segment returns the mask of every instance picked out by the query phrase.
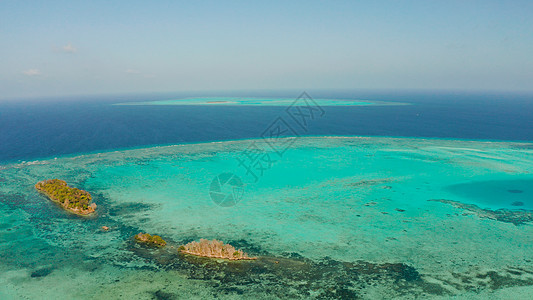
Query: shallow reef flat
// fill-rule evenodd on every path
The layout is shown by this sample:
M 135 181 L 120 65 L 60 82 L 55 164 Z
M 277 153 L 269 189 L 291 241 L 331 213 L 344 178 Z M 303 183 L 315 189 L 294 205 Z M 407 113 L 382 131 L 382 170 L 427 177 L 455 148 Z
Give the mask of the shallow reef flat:
M 282 145 L 290 145 L 281 155 L 269 149 L 269 144 L 262 140 L 245 140 L 156 147 L 71 156 L 1 166 L 0 175 L 0 289 L 0 299 L 51 297 L 60 293 L 71 298 L 112 298 L 169 299 L 177 298 L 262 299 L 291 298 L 344 299 L 429 297 L 446 299 L 453 295 L 483 299 L 492 297 L 526 299 L 533 295 L 533 221 L 533 148 L 531 143 L 472 141 L 429 139 L 331 136 L 284 139 Z M 32 186 L 42 178 L 62 178 L 74 186 L 90 192 L 99 209 L 98 216 L 90 219 L 75 217 L 43 198 Z M 177 247 L 202 238 L 222 240 L 258 259 L 242 261 L 219 260 L 180 254 Z M 218 206 L 210 197 L 213 179 L 226 172 L 240 178 L 239 188 L 220 191 L 234 194 L 236 206 Z M 254 175 L 242 165 L 252 145 L 262 151 L 263 168 Z M 140 232 L 159 234 L 168 244 L 164 247 L 151 247 L 135 242 L 131 237 Z

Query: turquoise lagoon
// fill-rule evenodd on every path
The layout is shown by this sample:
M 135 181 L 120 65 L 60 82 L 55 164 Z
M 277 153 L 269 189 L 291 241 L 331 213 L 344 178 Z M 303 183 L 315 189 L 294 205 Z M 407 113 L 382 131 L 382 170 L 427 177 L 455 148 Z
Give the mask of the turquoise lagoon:
M 372 137 L 307 137 L 291 139 L 292 146 L 281 155 L 271 152 L 260 139 L 165 146 L 61 157 L 1 166 L 0 175 L 0 298 L 54 298 L 58 295 L 74 299 L 117 299 L 288 298 L 447 298 L 451 296 L 485 299 L 489 298 L 533 298 L 533 227 L 527 218 L 533 207 L 533 144 L 527 143 Z M 45 178 L 62 178 L 72 185 L 91 192 L 98 209 L 95 218 L 82 218 L 68 214 L 36 192 L 32 185 Z M 200 238 L 221 239 L 261 258 L 253 262 L 227 262 L 187 258 L 177 254 L 176 246 Z M 244 182 L 242 198 L 235 206 L 220 207 L 209 196 L 212 179 L 222 173 L 234 173 Z M 237 162 L 247 155 L 243 151 L 253 143 L 266 151 L 272 159 L 263 173 L 254 178 Z M 133 243 L 130 237 L 141 231 L 160 235 L 170 243 L 164 250 L 147 249 Z M 525 222 L 513 222 L 490 214 L 501 209 L 518 217 Z M 465 207 L 430 200 L 448 200 Z M 103 225 L 110 227 L 108 232 L 100 230 Z

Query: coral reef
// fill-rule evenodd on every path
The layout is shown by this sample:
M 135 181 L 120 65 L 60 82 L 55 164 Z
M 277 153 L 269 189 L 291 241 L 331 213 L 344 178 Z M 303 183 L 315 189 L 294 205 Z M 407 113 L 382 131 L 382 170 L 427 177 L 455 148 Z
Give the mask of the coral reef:
M 255 260 L 244 263 L 234 263 L 230 261 L 216 261 L 193 255 L 175 256 L 175 250 L 167 248 L 159 252 L 140 247 L 133 247 L 129 249 L 135 256 L 150 260 L 155 271 L 166 270 L 178 271 L 189 279 L 197 280 L 213 288 L 213 294 L 246 299 L 262 299 L 266 293 L 273 299 L 430 299 L 436 298 L 445 299 L 454 297 L 467 298 L 474 293 L 489 293 L 508 287 L 533 287 L 533 268 L 523 265 L 511 266 L 492 268 L 485 266 L 473 266 L 464 270 L 445 270 L 437 273 L 423 272 L 411 264 L 398 262 L 356 260 L 352 261 L 337 260 L 326 257 L 322 259 L 308 259 L 297 253 L 284 253 L 274 256 L 258 246 L 242 241 L 231 241 L 234 246 L 250 248 L 262 255 Z M 179 294 L 170 294 L 166 297 L 179 299 Z
M 132 248 L 131 251 L 137 256 L 149 259 L 160 269 L 178 271 L 193 280 L 198 280 L 212 287 L 217 295 L 231 296 L 249 299 L 256 299 L 263 298 L 266 293 L 273 299 L 358 299 L 369 298 L 367 293 L 372 293 L 378 284 L 386 289 L 390 299 L 399 298 L 407 295 L 415 298 L 430 295 L 447 295 L 447 290 L 439 285 L 434 285 L 425 281 L 420 273 L 414 267 L 400 263 L 378 263 L 361 261 L 349 262 L 338 261 L 326 258 L 322 260 L 310 260 L 296 253 L 289 253 L 289 257 L 273 256 L 251 245 L 262 253 L 257 259 L 248 261 L 244 263 L 234 263 L 230 261 L 216 261 L 193 255 L 178 257 L 170 250 L 155 253 L 141 248 Z
M 93 213 L 96 208 L 96 204 L 91 202 L 92 198 L 89 192 L 75 188 L 69 187 L 65 181 L 57 179 L 51 179 L 38 182 L 35 186 L 37 190 L 45 194 L 49 198 L 55 202 L 59 203 L 64 209 L 78 215 L 87 215 Z
M 151 235 L 147 233 L 143 233 L 141 232 L 134 236 L 135 240 L 140 243 L 143 243 L 160 247 L 162 247 L 166 245 L 166 241 L 163 240 L 160 236 L 156 235 Z
M 213 240 L 200 239 L 200 242 L 193 241 L 183 246 L 180 246 L 178 250 L 183 253 L 191 254 L 193 255 L 212 258 L 219 258 L 233 260 L 251 260 L 258 259 L 255 257 L 250 257 L 245 253 L 241 250 L 237 250 L 232 246 L 224 243 L 215 239 Z

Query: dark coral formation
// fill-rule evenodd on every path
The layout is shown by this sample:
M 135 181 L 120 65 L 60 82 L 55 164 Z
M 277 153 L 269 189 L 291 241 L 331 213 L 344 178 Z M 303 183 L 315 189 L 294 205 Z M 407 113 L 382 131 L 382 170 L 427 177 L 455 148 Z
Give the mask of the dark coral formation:
M 492 270 L 482 270 L 466 273 L 452 273 L 452 276 L 457 280 L 454 282 L 446 282 L 458 290 L 462 290 L 478 292 L 484 289 L 496 290 L 516 286 L 533 286 L 533 272 L 527 270 L 520 267 L 508 267 L 500 271 Z M 462 286 L 459 282 L 463 283 Z
M 65 181 L 57 179 L 52 179 L 39 182 L 35 185 L 35 188 L 46 195 L 50 199 L 58 203 L 65 209 L 73 213 L 80 215 L 87 215 L 93 213 L 96 208 L 96 204 L 91 202 L 92 198 L 89 192 L 75 188 L 69 187 Z
M 162 247 L 166 245 L 166 241 L 161 238 L 160 236 L 156 235 L 151 235 L 147 233 L 143 233 L 141 232 L 134 236 L 134 237 L 137 242 L 155 246 Z
M 34 271 L 30 274 L 30 277 L 33 278 L 44 277 L 50 274 L 53 270 L 52 268 L 41 268 Z
M 467 210 L 475 214 L 481 218 L 491 219 L 494 220 L 513 224 L 518 225 L 533 221 L 533 211 L 523 210 L 518 210 L 500 209 L 496 210 L 484 209 L 472 204 L 465 204 L 457 201 L 442 199 L 432 199 L 427 201 L 432 201 L 439 202 L 451 205 L 458 208 Z
M 437 296 L 450 297 L 470 292 L 493 291 L 503 288 L 517 286 L 533 286 L 533 271 L 524 267 L 509 267 L 499 270 L 474 267 L 470 271 L 436 274 L 422 274 L 413 266 L 399 262 L 373 262 L 360 260 L 347 262 L 326 258 L 319 260 L 312 260 L 295 253 L 286 253 L 279 256 L 274 256 L 244 241 L 234 241 L 230 243 L 262 255 L 255 260 L 243 262 L 239 261 L 218 261 L 203 257 L 182 254 L 177 256 L 175 250 L 164 248 L 154 252 L 146 248 L 134 247 L 129 248 L 137 256 L 153 262 L 156 270 L 175 270 L 193 280 L 200 280 L 213 289 L 213 295 L 233 295 L 252 299 L 267 294 L 273 298 L 290 299 L 366 299 L 378 296 L 384 299 L 392 299 L 404 297 L 409 299 L 430 298 Z M 167 294 L 171 298 L 179 295 Z
M 246 262 L 232 260 L 218 261 L 203 257 L 182 254 L 178 256 L 170 249 L 154 252 L 141 248 L 132 247 L 131 250 L 138 256 L 148 259 L 157 264 L 158 268 L 178 271 L 193 280 L 202 280 L 216 291 L 216 295 L 225 294 L 245 295 L 249 298 L 254 298 L 254 295 L 270 295 L 274 298 L 289 298 L 300 299 L 304 298 L 323 299 L 354 299 L 365 298 L 368 292 L 376 286 L 385 286 L 390 292 L 391 297 L 406 295 L 419 295 L 435 294 L 442 295 L 447 294 L 446 290 L 437 284 L 430 283 L 424 280 L 421 275 L 414 267 L 401 263 L 378 263 L 362 261 L 344 262 L 326 258 L 322 260 L 316 261 L 305 258 L 295 253 L 290 254 L 286 257 L 275 257 L 267 254 Z
M 348 183 L 345 185 L 348 187 L 352 187 L 369 186 L 378 185 L 388 183 L 392 181 L 392 179 L 388 178 L 378 178 L 380 179 L 361 180 L 356 182 Z M 388 186 L 382 187 L 386 189 L 390 189 L 393 187 Z

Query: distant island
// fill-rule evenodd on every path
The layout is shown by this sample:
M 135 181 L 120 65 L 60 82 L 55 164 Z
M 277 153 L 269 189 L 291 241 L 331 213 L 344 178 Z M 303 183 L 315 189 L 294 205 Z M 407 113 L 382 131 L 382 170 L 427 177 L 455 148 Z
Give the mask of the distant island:
M 241 250 L 237 250 L 232 246 L 224 243 L 215 239 L 213 240 L 200 239 L 200 242 L 193 241 L 183 246 L 181 246 L 177 249 L 182 253 L 184 253 L 199 256 L 213 258 L 219 258 L 233 260 L 254 260 L 258 258 L 254 257 L 250 257 L 245 253 Z
M 95 203 L 90 203 L 92 198 L 89 192 L 75 188 L 69 187 L 65 181 L 57 179 L 51 179 L 38 182 L 35 186 L 36 189 L 44 194 L 53 201 L 58 203 L 66 210 L 78 215 L 88 215 L 95 212 L 96 207 L 97 207 Z
M 156 235 L 151 235 L 147 233 L 143 233 L 141 232 L 134 236 L 135 240 L 139 243 L 143 243 L 145 244 L 159 246 L 157 247 L 162 247 L 166 245 L 166 241 L 163 240 L 160 236 Z
M 214 106 L 218 105 L 241 106 L 303 106 L 301 107 L 316 106 L 324 107 L 331 106 L 386 106 L 411 105 L 411 103 L 396 102 L 388 101 L 366 100 L 342 99 L 315 99 L 307 98 L 303 99 L 285 98 L 264 98 L 242 97 L 200 97 L 196 98 L 175 99 L 151 101 L 133 102 L 117 103 L 113 105 L 155 105 L 159 106 L 174 105 L 209 105 Z

